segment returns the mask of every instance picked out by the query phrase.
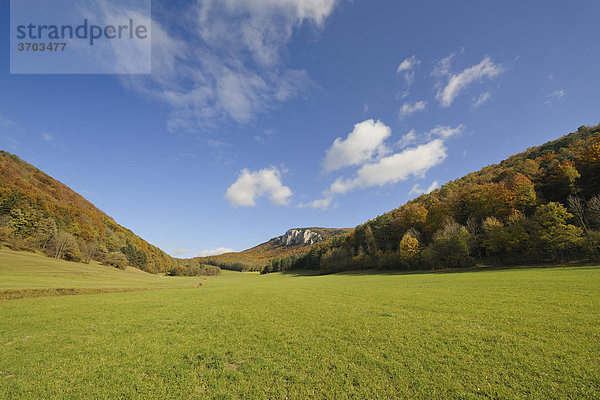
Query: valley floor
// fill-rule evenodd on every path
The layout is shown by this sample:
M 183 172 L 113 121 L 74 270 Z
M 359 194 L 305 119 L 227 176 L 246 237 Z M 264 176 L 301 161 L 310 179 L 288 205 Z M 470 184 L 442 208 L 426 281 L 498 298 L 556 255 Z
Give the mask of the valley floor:
M 149 288 L 156 278 L 164 286 L 159 290 L 52 297 L 0 301 L 0 399 L 73 398 L 153 398 L 157 399 L 180 398 L 281 398 L 302 399 L 325 398 L 600 398 L 600 267 L 557 268 L 410 274 L 342 274 L 325 276 L 267 275 L 226 272 L 220 277 L 210 277 L 202 287 L 194 287 L 190 278 L 164 278 L 140 275 Z M 51 268 L 37 274 L 24 267 L 9 267 L 11 254 L 0 253 L 0 288 L 39 287 L 86 287 L 84 280 L 99 282 L 96 287 L 119 287 L 111 278 L 74 277 L 80 285 L 66 282 L 66 276 L 52 278 Z M 134 276 L 120 287 L 142 287 Z

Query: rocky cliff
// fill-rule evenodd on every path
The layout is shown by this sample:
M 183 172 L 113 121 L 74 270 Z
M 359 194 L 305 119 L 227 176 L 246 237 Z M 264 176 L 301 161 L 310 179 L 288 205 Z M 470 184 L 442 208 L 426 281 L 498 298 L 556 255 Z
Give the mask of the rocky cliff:
M 284 235 L 272 239 L 273 244 L 287 247 L 290 246 L 311 245 L 315 243 L 323 241 L 324 239 L 320 233 L 311 230 L 307 228 L 303 228 L 301 229 L 291 229 L 287 231 Z

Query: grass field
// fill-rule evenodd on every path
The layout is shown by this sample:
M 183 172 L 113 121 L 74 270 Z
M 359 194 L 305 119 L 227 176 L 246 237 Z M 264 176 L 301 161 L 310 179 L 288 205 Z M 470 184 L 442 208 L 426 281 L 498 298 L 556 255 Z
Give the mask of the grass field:
M 220 277 L 211 277 L 202 287 L 191 288 L 190 279 L 149 277 L 142 273 L 114 271 L 125 277 L 123 287 L 139 287 L 144 282 L 164 281 L 178 288 L 132 292 L 37 298 L 0 302 L 0 399 L 121 398 L 244 398 L 249 399 L 364 398 L 600 398 L 600 267 L 558 268 L 411 274 L 344 274 L 324 276 L 265 275 L 226 272 Z M 0 287 L 83 287 L 84 277 L 67 286 L 67 277 L 54 277 L 51 264 L 40 265 L 40 276 L 9 266 L 15 254 L 0 252 Z M 118 287 L 118 281 L 104 277 L 88 277 L 95 285 Z M 80 265 L 67 263 L 73 270 Z
M 53 289 L 85 289 L 89 292 L 93 289 L 108 291 L 115 290 L 178 288 L 192 287 L 203 279 L 197 278 L 189 278 L 175 279 L 149 274 L 137 269 L 129 267 L 124 272 L 115 268 L 94 263 L 90 264 L 82 264 L 58 260 L 27 252 L 17 252 L 4 249 L 0 249 L 0 300 L 4 293 L 20 292 L 33 294 L 46 292 L 51 293 Z

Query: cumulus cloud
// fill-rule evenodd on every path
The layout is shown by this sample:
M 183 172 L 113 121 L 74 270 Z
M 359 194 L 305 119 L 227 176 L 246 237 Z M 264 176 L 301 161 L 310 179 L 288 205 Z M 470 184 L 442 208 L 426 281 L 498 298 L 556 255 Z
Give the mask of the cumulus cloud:
M 235 250 L 230 248 L 220 247 L 219 248 L 207 250 L 203 250 L 194 255 L 194 257 L 205 257 L 214 256 L 227 253 L 234 252 L 235 252 Z
M 247 169 L 242 170 L 237 179 L 227 190 L 224 197 L 235 207 L 242 206 L 247 207 L 256 205 L 257 198 L 264 197 L 268 197 L 270 201 L 273 205 L 288 205 L 292 192 L 289 187 L 283 185 L 281 181 L 281 172 L 275 166 L 257 171 L 250 171 Z
M 446 140 L 461 133 L 464 129 L 463 124 L 454 128 L 447 126 L 439 125 L 420 136 L 413 130 L 402 136 L 395 146 L 402 150 L 390 156 L 384 141 L 390 134 L 381 135 L 382 139 L 377 144 L 386 149 L 386 153 L 379 153 L 377 157 L 371 157 L 376 152 L 373 150 L 370 157 L 356 157 L 357 162 L 351 164 L 360 166 L 352 177 L 345 179 L 341 177 L 337 178 L 323 194 L 322 198 L 297 206 L 302 208 L 309 207 L 315 209 L 329 209 L 336 195 L 344 194 L 352 190 L 392 184 L 412 178 L 422 178 L 427 171 L 443 162 L 447 156 Z M 421 189 L 419 185 L 414 185 L 410 194 L 427 193 L 438 187 L 436 182 L 426 189 Z M 335 142 L 342 143 L 339 137 Z M 371 145 L 371 149 L 377 148 Z M 370 124 L 374 124 L 371 119 Z
M 415 184 L 411 189 L 409 193 L 409 195 L 415 195 L 428 194 L 439 187 L 439 185 L 438 181 L 433 181 L 431 185 L 427 188 L 426 189 L 422 189 L 419 184 Z
M 405 117 L 410 115 L 416 112 L 425 110 L 427 103 L 426 101 L 418 101 L 412 104 L 409 102 L 404 103 L 401 107 L 399 112 L 400 116 L 401 117 Z
M 491 58 L 486 56 L 480 63 L 468 68 L 457 74 L 451 74 L 449 75 L 447 84 L 436 93 L 436 98 L 443 107 L 449 107 L 460 93 L 462 91 L 470 84 L 477 81 L 480 81 L 485 78 L 492 78 L 498 75 L 504 71 L 503 67 L 492 62 Z M 449 72 L 440 67 L 439 74 Z
M 370 119 L 355 125 L 353 130 L 344 140 L 340 137 L 336 138 L 332 146 L 327 151 L 323 164 L 325 171 L 330 172 L 349 166 L 358 165 L 370 160 L 387 152 L 387 148 L 384 144 L 385 139 L 389 137 L 391 133 L 391 129 L 380 121 L 376 121 Z
M 203 0 L 190 7 L 179 10 L 179 15 L 153 14 L 152 41 L 152 76 L 122 76 L 123 83 L 129 88 L 149 98 L 167 105 L 170 112 L 167 129 L 192 131 L 214 128 L 222 121 L 234 121 L 241 124 L 251 121 L 257 114 L 265 112 L 299 95 L 313 86 L 305 71 L 287 67 L 282 55 L 294 31 L 305 25 L 320 29 L 335 7 L 337 0 L 229 0 L 225 1 Z M 187 22 L 178 25 L 178 31 L 168 31 L 161 26 L 161 18 L 169 17 Z
M 431 141 L 413 148 L 406 149 L 401 152 L 390 156 L 384 157 L 373 163 L 363 165 L 357 172 L 355 177 L 345 180 L 341 178 L 337 179 L 331 186 L 328 192 L 332 194 L 342 194 L 357 188 L 363 188 L 376 186 L 380 186 L 405 180 L 411 177 L 423 177 L 426 172 L 431 168 L 441 163 L 447 157 L 446 148 L 442 139 L 435 139 Z
M 479 107 L 488 100 L 490 99 L 491 95 L 489 92 L 484 92 L 486 93 L 483 93 L 479 96 L 475 98 L 474 99 L 473 104 L 473 108 L 477 108 Z

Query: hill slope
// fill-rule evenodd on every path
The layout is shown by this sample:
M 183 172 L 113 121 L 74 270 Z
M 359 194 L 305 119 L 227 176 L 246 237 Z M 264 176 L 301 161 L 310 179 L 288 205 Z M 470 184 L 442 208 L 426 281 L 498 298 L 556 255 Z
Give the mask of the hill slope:
M 445 185 L 429 194 L 423 195 L 358 227 L 345 237 L 338 237 L 312 247 L 303 256 L 276 260 L 262 271 L 267 272 L 307 268 L 329 272 L 368 268 L 416 269 L 431 268 L 464 267 L 479 263 L 498 264 L 555 262 L 600 257 L 600 125 L 595 127 L 580 127 L 578 131 L 511 157 L 498 164 L 488 166 Z
M 216 256 L 204 257 L 199 257 L 194 259 L 196 262 L 201 263 L 215 265 L 225 269 L 242 270 L 259 270 L 266 264 L 275 259 L 302 255 L 314 244 L 329 240 L 335 237 L 346 235 L 352 231 L 352 229 L 346 228 L 324 228 L 313 227 L 309 228 L 297 228 L 288 230 L 284 235 L 273 238 L 266 242 L 246 250 L 239 252 L 227 253 Z
M 176 265 L 176 261 L 158 248 L 148 243 L 129 230 L 117 224 L 114 220 L 70 188 L 12 154 L 0 150 L 0 238 L 0 243 L 4 243 L 15 250 L 41 250 L 49 256 L 67 260 L 88 262 L 93 259 L 117 266 L 128 264 L 149 272 L 163 272 Z

